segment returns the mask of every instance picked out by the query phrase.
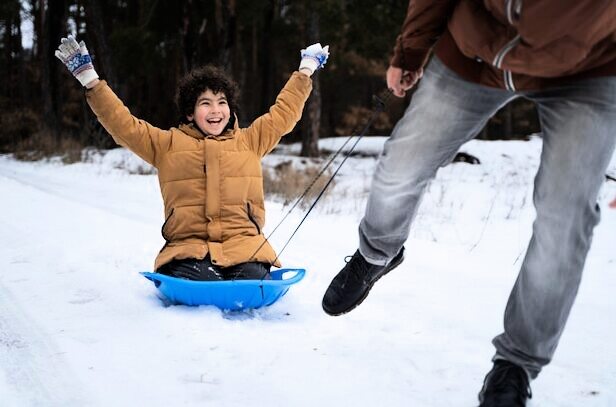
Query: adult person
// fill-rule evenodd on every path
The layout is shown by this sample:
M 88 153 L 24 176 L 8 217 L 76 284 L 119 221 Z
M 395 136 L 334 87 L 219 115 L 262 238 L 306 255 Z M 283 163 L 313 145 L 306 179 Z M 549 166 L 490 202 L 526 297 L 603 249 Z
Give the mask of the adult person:
M 375 281 L 402 262 L 405 243 L 425 187 L 440 167 L 450 162 L 461 145 L 475 136 L 497 110 L 518 96 L 536 102 L 542 130 L 543 148 L 533 196 L 537 213 L 526 255 L 505 311 L 504 332 L 492 340 L 496 349 L 493 368 L 487 375 L 479 395 L 481 406 L 523 406 L 531 395 L 529 383 L 551 361 L 577 293 L 594 226 L 599 222 L 599 208 L 596 201 L 616 139 L 616 1 L 568 0 L 564 1 L 478 0 L 441 1 L 411 0 L 387 73 L 387 84 L 396 96 L 402 96 L 423 76 L 407 110 L 395 127 L 378 162 L 364 217 L 359 226 L 359 249 L 331 283 L 323 298 L 323 308 L 329 315 L 340 315 L 350 311 L 364 300 Z M 432 50 L 435 54 L 423 71 Z

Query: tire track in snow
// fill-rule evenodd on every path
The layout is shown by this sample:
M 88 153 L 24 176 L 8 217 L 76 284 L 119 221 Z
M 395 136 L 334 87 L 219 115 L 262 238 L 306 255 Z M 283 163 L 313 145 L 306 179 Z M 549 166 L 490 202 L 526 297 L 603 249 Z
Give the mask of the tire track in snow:
M 136 221 L 147 224 L 151 224 L 160 220 L 144 215 L 142 211 L 128 211 L 124 209 L 117 208 L 111 205 L 103 205 L 96 195 L 97 194 L 93 194 L 90 199 L 86 199 L 91 196 L 80 193 L 69 193 L 70 187 L 62 183 L 54 182 L 48 177 L 44 178 L 34 173 L 20 173 L 15 170 L 15 166 L 7 166 L 4 161 L 0 161 L 0 177 L 4 178 L 22 185 L 67 201 L 100 210 L 132 221 Z
M 81 385 L 74 375 L 72 375 L 61 353 L 52 341 L 33 324 L 33 320 L 26 315 L 18 305 L 8 289 L 0 281 L 0 371 L 4 373 L 0 378 L 0 394 L 2 394 L 2 406 L 13 407 L 21 407 L 40 406 L 51 407 L 60 406 L 64 407 L 88 405 L 80 394 Z
M 28 279 L 36 279 L 36 273 L 24 277 L 18 272 L 25 267 L 42 267 L 46 262 L 30 257 L 52 252 L 61 252 L 62 240 L 51 238 L 64 217 L 84 211 L 103 211 L 105 215 L 118 216 L 122 219 L 136 220 L 133 216 L 78 197 L 77 188 L 72 189 L 65 183 L 44 180 L 40 175 L 11 170 L 0 162 L 0 189 L 7 195 L 4 200 L 3 217 L 0 222 L 3 233 L 0 237 L 0 407 L 27 407 L 34 406 L 55 407 L 92 406 L 95 400 L 84 398 L 84 383 L 80 383 L 80 377 L 74 374 L 69 364 L 71 357 L 62 353 L 70 352 L 70 348 L 62 348 L 35 317 L 41 314 L 30 314 L 28 299 L 30 295 L 43 292 L 41 287 L 28 285 Z M 49 214 L 49 207 L 65 206 L 66 210 L 42 222 L 38 218 Z M 33 261 L 32 265 L 24 264 Z M 98 198 L 94 195 L 90 200 Z

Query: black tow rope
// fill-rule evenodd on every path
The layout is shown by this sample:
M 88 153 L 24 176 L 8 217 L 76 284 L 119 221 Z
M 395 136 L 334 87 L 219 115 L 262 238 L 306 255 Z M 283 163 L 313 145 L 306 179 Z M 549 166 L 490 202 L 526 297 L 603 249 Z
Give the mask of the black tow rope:
M 357 137 L 355 141 L 325 185 L 323 187 L 305 214 L 272 263 L 275 263 L 286 248 L 304 222 L 325 192 L 341 168 L 353 151 L 359 142 L 366 134 L 372 124 L 376 119 L 380 113 L 384 111 L 389 100 L 392 94 L 390 90 L 384 90 L 381 94 L 381 96 L 373 95 L 374 107 L 367 121 L 364 125 L 358 125 L 347 139 L 314 178 L 272 231 L 256 250 L 250 258 L 252 260 L 262 247 L 268 242 L 271 237 L 291 213 L 306 196 L 316 182 L 326 171 L 340 154 L 353 137 Z M 354 135 L 360 127 L 361 131 L 358 136 Z M 262 279 L 265 278 L 265 274 Z

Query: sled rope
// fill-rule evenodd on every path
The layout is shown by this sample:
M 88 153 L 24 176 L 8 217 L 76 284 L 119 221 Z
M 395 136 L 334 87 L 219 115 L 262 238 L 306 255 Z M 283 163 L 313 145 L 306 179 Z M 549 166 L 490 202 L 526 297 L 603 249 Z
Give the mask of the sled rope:
M 301 194 L 268 236 L 265 239 L 249 259 L 250 262 L 263 246 L 271 237 L 291 213 L 306 196 L 313 187 L 317 181 L 333 163 L 353 137 L 357 138 L 345 155 L 343 159 L 321 190 L 293 232 L 277 255 L 273 262 L 274 264 L 286 248 L 317 203 L 321 198 L 341 168 L 353 151 L 359 142 L 365 135 L 380 113 L 384 111 L 392 93 L 388 90 L 384 90 L 381 94 L 382 96 L 373 95 L 373 100 L 375 105 L 367 121 L 363 126 L 359 125 L 332 156 Z M 356 131 L 361 128 L 359 135 L 355 136 Z

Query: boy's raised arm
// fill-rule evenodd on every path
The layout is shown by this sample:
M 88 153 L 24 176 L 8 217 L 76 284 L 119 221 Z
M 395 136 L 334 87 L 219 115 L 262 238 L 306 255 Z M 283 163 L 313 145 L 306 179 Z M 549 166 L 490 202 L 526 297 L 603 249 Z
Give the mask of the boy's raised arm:
M 79 42 L 70 34 L 67 38 L 63 38 L 55 54 L 77 80 L 88 89 L 86 94 L 88 103 L 100 122 L 118 144 L 129 149 L 147 162 L 156 166 L 156 152 L 161 149 L 163 144 L 168 144 L 170 137 L 170 132 L 158 128 L 132 115 L 129 110 L 105 82 L 100 80 L 94 68 L 90 55 L 84 42 Z
M 329 56 L 329 46 L 322 47 L 319 42 L 301 50 L 301 61 L 297 72 L 293 73 L 277 97 L 274 105 L 270 108 L 269 112 L 259 117 L 245 130 L 246 139 L 253 151 L 262 156 L 271 151 L 278 143 L 282 136 L 290 132 L 301 118 L 304 105 L 312 89 L 312 83 L 310 76 L 317 70 L 324 66 Z

